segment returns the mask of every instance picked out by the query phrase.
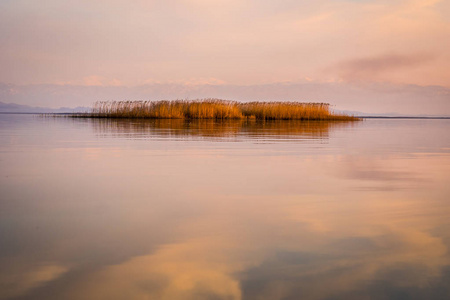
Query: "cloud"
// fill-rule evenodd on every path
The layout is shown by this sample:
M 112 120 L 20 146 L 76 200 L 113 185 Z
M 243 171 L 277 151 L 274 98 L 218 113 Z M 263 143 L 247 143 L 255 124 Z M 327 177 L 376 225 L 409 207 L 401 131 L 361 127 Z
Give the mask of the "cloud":
M 328 80 L 327 74 L 318 74 L 323 67 L 360 57 L 373 57 L 379 53 L 407 53 L 410 49 L 422 53 L 436 53 L 440 58 L 429 63 L 426 70 L 412 74 L 405 68 L 397 68 L 405 71 L 400 80 L 397 73 L 392 80 L 412 84 L 449 86 L 448 36 L 450 29 L 445 1 L 329 1 L 277 1 L 273 0 L 255 1 L 218 0 L 132 1 L 65 1 L 47 0 L 44 6 L 28 1 L 2 1 L 0 12 L 0 66 L 0 81 L 17 84 L 38 84 L 64 82 L 78 82 L 89 74 L 110 79 L 115 78 L 127 86 L 139 84 L 149 77 L 159 82 L 180 81 L 187 78 L 219 78 L 229 83 L 246 85 L 287 81 L 295 81 L 299 78 L 309 77 Z M 104 85 L 109 83 L 90 77 L 89 85 Z
M 305 299 L 369 299 L 364 297 L 370 295 L 374 299 L 393 299 L 395 294 L 406 294 L 408 299 L 428 299 L 428 297 L 414 296 L 415 291 L 420 292 L 425 295 L 435 292 L 436 286 L 445 293 L 449 290 L 445 282 L 449 275 L 448 271 L 448 261 L 445 256 L 447 250 L 441 239 L 420 232 L 410 231 L 394 231 L 379 236 L 365 237 L 352 237 L 339 239 L 327 245 L 326 249 L 332 249 L 328 253 L 318 252 L 279 252 L 253 268 L 248 269 L 241 284 L 244 299 L 297 299 L 300 294 Z
M 222 253 L 229 245 L 220 240 L 213 243 L 206 241 L 190 241 L 183 243 L 167 245 L 160 248 L 156 253 L 132 258 L 120 264 L 106 267 L 99 271 L 90 274 L 76 283 L 76 288 L 68 294 L 64 294 L 64 299 L 159 299 L 163 300 L 190 299 L 229 299 L 238 300 L 242 298 L 238 280 L 233 277 L 234 272 L 238 271 L 242 268 L 241 263 L 222 261 L 228 257 Z
M 179 85 L 191 86 L 210 85 L 222 85 L 226 84 L 226 81 L 216 78 L 212 77 L 206 78 L 202 77 L 196 78 L 198 77 L 193 77 L 188 79 L 172 80 L 165 81 L 161 80 L 158 80 L 150 78 L 144 81 L 143 82 L 144 85 L 159 84 L 157 85 L 174 85 L 172 84 Z
M 35 266 L 23 265 L 19 262 L 14 261 L 10 266 L 8 273 L 0 274 L 0 291 L 1 289 L 0 299 L 3 299 L 15 297 L 26 294 L 29 291 L 54 280 L 60 277 L 70 269 L 68 267 L 53 263 L 48 263 Z
M 335 71 L 342 80 L 347 81 L 379 81 L 381 80 L 386 81 L 391 75 L 397 71 L 404 71 L 407 69 L 412 69 L 428 63 L 434 59 L 434 56 L 429 54 L 415 54 L 411 55 L 395 54 L 385 54 L 382 55 L 349 60 L 342 62 L 331 68 L 331 70 Z
M 88 76 L 90 77 L 85 77 L 83 80 L 84 85 L 91 86 L 102 86 L 104 81 L 104 79 L 102 77 L 98 76 Z
M 63 85 L 78 86 L 87 86 L 110 87 L 114 87 L 123 86 L 123 83 L 119 80 L 115 78 L 113 79 L 109 79 L 102 76 L 95 75 L 91 75 L 83 78 L 81 80 L 63 81 L 56 82 L 56 85 L 60 85 L 65 86 Z

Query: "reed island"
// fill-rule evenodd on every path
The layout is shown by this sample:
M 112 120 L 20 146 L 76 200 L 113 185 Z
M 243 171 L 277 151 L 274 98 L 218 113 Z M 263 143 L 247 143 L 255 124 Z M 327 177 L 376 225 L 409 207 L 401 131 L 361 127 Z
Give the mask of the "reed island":
M 102 101 L 96 102 L 91 112 L 79 115 L 74 117 L 100 118 L 114 118 L 167 119 L 214 119 L 218 120 L 233 119 L 279 120 L 306 120 L 347 121 L 355 121 L 360 119 L 356 117 L 331 112 L 329 103 L 274 102 L 242 102 L 214 99 L 189 100 L 158 101 Z

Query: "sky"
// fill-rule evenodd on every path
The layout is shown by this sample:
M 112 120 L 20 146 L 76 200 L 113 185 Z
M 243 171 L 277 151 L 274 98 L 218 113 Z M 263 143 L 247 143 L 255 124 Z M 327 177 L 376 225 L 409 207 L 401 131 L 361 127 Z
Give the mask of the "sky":
M 450 0 L 319 0 L 313 1 L 291 0 L 170 0 L 163 1 L 126 0 L 49 0 L 43 1 L 21 0 L 0 0 L 0 101 L 22 104 L 54 107 L 88 105 L 97 100 L 151 100 L 180 98 L 185 99 L 208 97 L 247 101 L 258 100 L 326 101 L 340 109 L 374 112 L 406 112 L 410 114 L 450 114 Z

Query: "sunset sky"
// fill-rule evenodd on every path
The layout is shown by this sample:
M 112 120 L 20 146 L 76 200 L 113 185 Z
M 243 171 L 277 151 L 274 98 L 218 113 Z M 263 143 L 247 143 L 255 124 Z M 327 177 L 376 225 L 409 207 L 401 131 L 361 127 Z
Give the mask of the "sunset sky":
M 0 101 L 51 107 L 88 105 L 97 100 L 106 100 L 217 97 L 238 100 L 273 100 L 328 101 L 338 108 L 378 113 L 396 112 L 414 114 L 450 114 L 450 1 L 440 0 L 322 0 L 312 1 L 290 0 L 170 0 L 166 1 L 122 0 L 50 0 L 42 1 L 20 0 L 1 0 L 0 8 Z

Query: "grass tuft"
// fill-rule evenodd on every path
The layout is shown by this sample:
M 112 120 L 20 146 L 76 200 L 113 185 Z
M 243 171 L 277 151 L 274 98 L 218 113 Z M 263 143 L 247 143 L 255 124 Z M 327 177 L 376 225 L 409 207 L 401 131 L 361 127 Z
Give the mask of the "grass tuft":
M 185 100 L 165 101 L 104 101 L 96 102 L 91 113 L 87 114 L 77 115 L 77 117 L 104 118 L 134 118 L 157 119 L 214 119 L 218 120 L 231 119 L 283 120 L 336 120 L 343 121 L 360 120 L 352 116 L 337 114 L 331 112 L 329 103 L 310 103 L 288 102 L 252 102 L 244 103 L 240 102 L 215 99 L 201 99 L 203 100 L 183 101 Z

